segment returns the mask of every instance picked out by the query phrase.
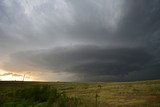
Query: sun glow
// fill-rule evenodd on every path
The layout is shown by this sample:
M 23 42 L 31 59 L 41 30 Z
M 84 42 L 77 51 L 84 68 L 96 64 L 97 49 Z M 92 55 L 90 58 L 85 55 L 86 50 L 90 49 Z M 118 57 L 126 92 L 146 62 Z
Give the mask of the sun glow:
M 30 75 L 25 74 L 25 77 L 24 74 L 15 73 L 11 73 L 7 71 L 0 69 L 0 80 L 5 81 L 22 81 L 24 77 L 24 81 L 33 81 L 33 80 L 30 76 Z

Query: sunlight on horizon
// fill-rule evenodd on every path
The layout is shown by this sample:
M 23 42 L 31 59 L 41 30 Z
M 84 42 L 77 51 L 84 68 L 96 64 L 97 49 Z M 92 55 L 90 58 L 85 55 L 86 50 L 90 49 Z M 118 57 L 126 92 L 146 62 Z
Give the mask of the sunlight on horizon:
M 3 81 L 22 81 L 23 79 L 24 74 L 15 73 L 11 73 L 11 72 L 0 69 L 0 80 Z M 28 75 L 25 74 L 24 82 L 25 81 L 34 81 L 34 79 L 30 77 L 32 76 Z

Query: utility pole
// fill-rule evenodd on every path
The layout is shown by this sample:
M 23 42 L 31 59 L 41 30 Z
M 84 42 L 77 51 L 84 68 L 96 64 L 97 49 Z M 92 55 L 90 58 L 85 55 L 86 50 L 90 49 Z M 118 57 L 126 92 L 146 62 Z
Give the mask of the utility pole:
M 21 85 L 21 89 L 22 88 L 25 77 L 25 74 L 24 74 Z

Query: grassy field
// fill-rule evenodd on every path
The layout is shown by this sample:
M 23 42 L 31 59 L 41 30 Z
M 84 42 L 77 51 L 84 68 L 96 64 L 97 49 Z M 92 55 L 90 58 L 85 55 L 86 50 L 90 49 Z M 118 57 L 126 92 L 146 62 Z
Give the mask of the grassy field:
M 32 82 L 4 81 L 0 81 L 0 107 L 160 107 L 160 80 L 150 80 L 152 81 L 148 81 L 126 82 L 88 82 L 84 83 L 72 82 Z

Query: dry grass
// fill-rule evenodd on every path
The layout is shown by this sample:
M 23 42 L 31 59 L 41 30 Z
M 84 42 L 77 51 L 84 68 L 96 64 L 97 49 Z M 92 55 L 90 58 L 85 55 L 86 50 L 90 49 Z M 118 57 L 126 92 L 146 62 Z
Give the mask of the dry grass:
M 92 107 L 92 105 L 97 105 L 100 107 L 160 107 L 160 80 L 151 80 L 153 81 L 149 81 L 129 82 L 111 82 L 87 83 L 66 82 L 24 82 L 23 87 L 31 87 L 38 84 L 39 85 L 49 85 L 57 88 L 58 90 L 63 91 L 65 92 L 67 96 L 72 97 L 80 98 L 81 99 L 83 103 L 89 107 Z M 7 93 L 14 90 L 21 88 L 20 86 L 21 82 L 0 82 L 0 93 Z M 96 101 L 97 99 L 97 103 Z

